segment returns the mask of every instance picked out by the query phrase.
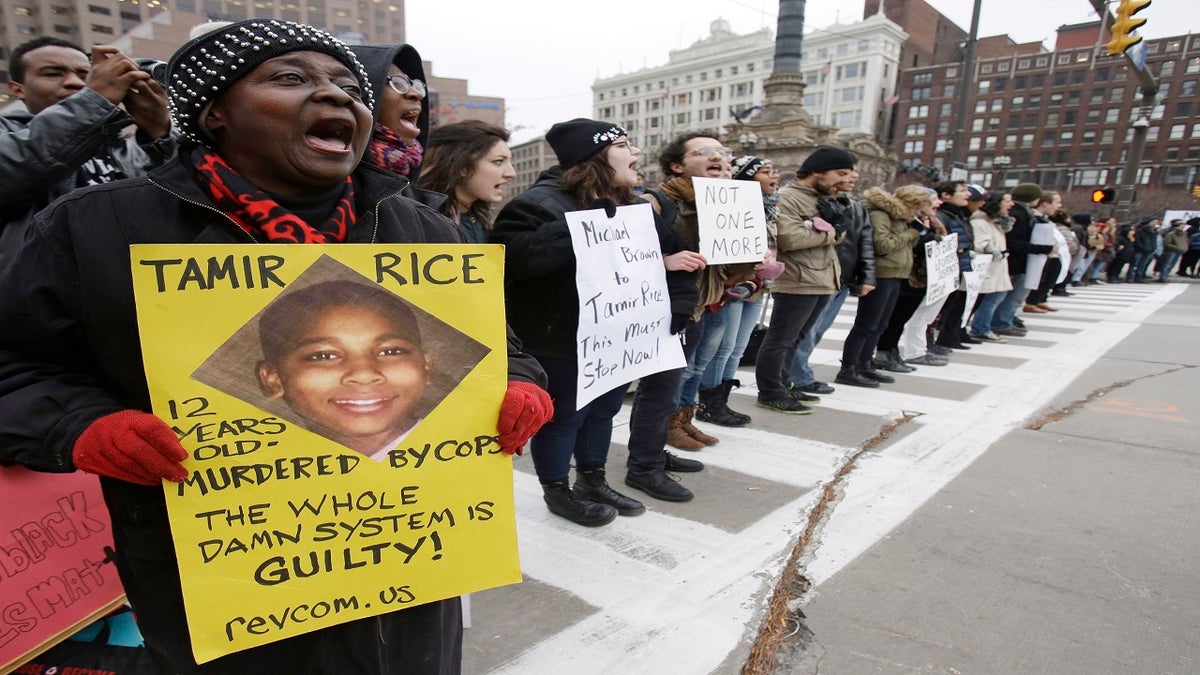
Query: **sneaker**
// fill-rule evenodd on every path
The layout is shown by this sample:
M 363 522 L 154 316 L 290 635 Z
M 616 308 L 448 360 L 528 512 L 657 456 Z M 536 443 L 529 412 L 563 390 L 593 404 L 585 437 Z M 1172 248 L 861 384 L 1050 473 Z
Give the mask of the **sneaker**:
M 819 397 L 806 392 L 801 388 L 791 386 L 789 389 L 789 396 L 794 400 L 807 404 L 812 404 L 819 403 L 821 399 Z
M 999 329 L 992 332 L 999 336 L 1024 337 L 1027 333 L 1021 329 L 1014 327 L 1011 328 Z
M 625 479 L 625 485 L 640 490 L 657 499 L 674 502 L 687 502 L 694 498 L 693 492 L 678 483 L 678 478 L 664 470 L 653 470 L 644 472 L 628 472 Z
M 814 410 L 806 405 L 789 397 L 787 400 L 768 401 L 758 400 L 756 406 L 787 414 L 802 415 L 811 414 Z
M 835 392 L 835 388 L 824 382 L 819 381 L 815 381 L 799 388 L 808 393 L 818 395 L 827 395 Z
M 933 355 L 927 353 L 919 357 L 905 360 L 908 363 L 912 363 L 917 365 L 940 366 L 946 366 L 950 361 L 939 359 Z
M 971 337 L 982 342 L 1004 343 L 1008 342 L 994 332 L 989 331 L 988 333 L 980 335 L 972 335 Z
M 943 345 L 931 344 L 928 347 L 928 352 L 940 356 L 949 356 L 952 352 L 952 348 Z
M 1012 322 L 1014 326 L 1020 329 L 1025 329 L 1027 328 L 1022 319 L 1019 317 L 1013 316 Z
M 664 451 L 666 458 L 665 470 L 669 472 L 682 473 L 690 473 L 699 472 L 704 469 L 704 464 L 698 461 L 679 457 L 667 451 Z
M 965 344 L 981 344 L 983 341 L 968 334 L 967 334 L 962 337 L 962 342 Z

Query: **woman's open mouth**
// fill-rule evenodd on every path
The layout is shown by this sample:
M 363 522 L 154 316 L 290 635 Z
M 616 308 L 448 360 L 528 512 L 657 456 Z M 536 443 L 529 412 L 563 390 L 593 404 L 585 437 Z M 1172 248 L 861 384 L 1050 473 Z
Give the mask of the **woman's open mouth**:
M 310 128 L 305 135 L 306 140 L 311 147 L 322 152 L 338 154 L 346 154 L 350 152 L 355 130 L 354 122 L 344 119 L 327 119 L 319 122 Z

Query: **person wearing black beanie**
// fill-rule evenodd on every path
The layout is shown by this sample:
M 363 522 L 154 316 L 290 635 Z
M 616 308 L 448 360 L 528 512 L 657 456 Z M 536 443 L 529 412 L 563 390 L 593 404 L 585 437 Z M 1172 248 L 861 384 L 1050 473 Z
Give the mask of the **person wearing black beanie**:
M 79 470 L 97 475 L 110 516 L 114 563 L 157 672 L 191 675 L 246 673 L 459 673 L 462 659 L 462 602 L 413 590 L 430 602 L 357 604 L 325 619 L 313 612 L 294 632 L 258 630 L 235 617 L 263 612 L 264 594 L 288 603 L 311 594 L 311 579 L 275 578 L 271 589 L 206 568 L 192 536 L 172 529 L 163 495 L 204 469 L 226 471 L 232 465 L 195 464 L 187 451 L 195 445 L 154 413 L 139 334 L 130 262 L 132 245 L 163 244 L 189 248 L 201 259 L 232 246 L 259 243 L 338 246 L 346 243 L 450 245 L 462 243 L 450 222 L 431 209 L 399 195 L 404 179 L 359 161 L 370 137 L 372 96 L 363 67 L 341 41 L 319 29 L 286 21 L 256 19 L 223 26 L 183 45 L 169 61 L 169 100 L 184 141 L 178 155 L 146 176 L 82 189 L 40 211 L 10 263 L 0 271 L 0 411 L 0 463 L 59 473 Z M 541 368 L 513 339 L 507 344 L 508 389 L 495 409 L 501 449 L 508 454 L 519 449 L 552 409 Z M 338 592 L 351 599 L 376 593 L 379 566 L 337 571 Z M 230 613 L 229 634 L 188 609 L 215 600 Z M 316 462 L 323 445 L 274 448 L 279 458 Z M 217 649 L 195 655 L 208 640 L 239 650 L 224 654 Z M 333 490 L 328 481 L 315 480 L 307 490 Z M 206 356 L 184 349 L 181 363 Z M 204 596 L 223 584 L 224 600 Z M 306 250 L 286 259 L 303 267 Z
M 545 138 L 554 151 L 559 161 L 559 165 L 565 170 L 579 164 L 620 139 L 628 139 L 627 132 L 623 127 L 611 123 L 583 118 L 577 118 L 569 121 L 554 124 L 547 133 Z

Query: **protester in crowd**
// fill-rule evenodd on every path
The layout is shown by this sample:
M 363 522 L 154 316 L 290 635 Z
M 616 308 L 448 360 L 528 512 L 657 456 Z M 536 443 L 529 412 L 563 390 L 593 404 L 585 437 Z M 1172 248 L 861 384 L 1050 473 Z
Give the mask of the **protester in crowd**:
M 141 175 L 173 156 L 176 145 L 163 86 L 140 68 L 134 60 L 113 46 L 95 46 L 90 56 L 76 44 L 51 37 L 42 37 L 17 45 L 10 54 L 8 92 L 23 103 L 26 111 L 0 116 L 0 269 L 4 266 L 23 239 L 32 216 L 55 199 L 75 189 Z M 137 130 L 131 135 L 124 130 L 132 124 Z
M 1114 231 L 1114 261 L 1108 265 L 1106 272 L 1106 279 L 1108 283 L 1122 283 L 1122 272 L 1126 265 L 1130 265 L 1133 260 L 1134 252 L 1133 235 L 1133 224 L 1118 224 Z M 1131 274 L 1132 266 L 1129 271 Z
M 1009 272 L 1007 246 L 1004 234 L 1005 228 L 1011 226 L 1008 215 L 1013 202 L 1010 194 L 999 192 L 990 193 L 978 210 L 972 213 L 969 223 L 972 228 L 974 251 L 993 257 L 984 277 L 971 321 L 969 334 L 978 340 L 990 342 L 1005 342 L 1004 338 L 997 335 L 992 329 L 994 315 L 997 307 L 1012 288 Z
M 1115 258 L 1116 222 L 1115 218 L 1107 218 L 1093 223 L 1089 230 L 1088 240 L 1090 249 L 1094 255 L 1091 263 L 1085 275 L 1086 285 L 1093 285 L 1100 283 L 1099 278 L 1101 274 L 1105 273 Z
M 751 334 L 761 315 L 766 290 L 773 282 L 775 271 L 783 269 L 780 263 L 774 260 L 778 196 L 777 189 L 779 175 L 770 160 L 753 156 L 742 156 L 733 161 L 731 170 L 733 180 L 756 181 L 762 189 L 769 254 L 761 269 L 755 269 L 755 278 L 738 283 L 726 283 L 722 311 L 726 311 L 726 326 L 718 348 L 702 374 L 699 393 L 699 406 L 695 415 L 695 419 L 724 426 L 743 426 L 751 421 L 751 416 L 730 409 L 728 402 L 732 390 L 742 385 L 736 374 L 739 362 L 749 343 Z
M 962 181 L 946 181 L 937 187 L 941 201 L 937 214 L 949 233 L 957 235 L 957 252 L 960 275 L 959 288 L 951 292 L 944 302 L 936 324 L 936 344 L 945 348 L 964 350 L 969 349 L 967 344 L 975 341 L 962 331 L 962 321 L 966 308 L 966 292 L 961 280 L 961 273 L 971 271 L 972 244 L 971 231 L 967 223 L 971 214 L 982 202 L 981 196 L 984 191 L 976 185 L 973 189 Z
M 1051 248 L 1045 257 L 1040 273 L 1032 272 L 1024 280 L 1030 288 L 1022 312 L 1039 314 L 1059 311 L 1047 303 L 1050 290 L 1056 282 L 1062 267 L 1064 256 L 1065 240 L 1059 230 L 1059 226 L 1069 222 L 1069 217 L 1064 213 L 1059 213 L 1062 209 L 1061 195 L 1054 191 L 1046 191 L 1033 203 L 1036 215 L 1031 232 L 1031 242 L 1043 243 L 1048 242 Z M 1036 269 L 1037 263 L 1030 263 L 1032 269 Z
M 922 295 L 920 301 L 903 327 L 898 345 L 899 353 L 905 364 L 928 365 L 940 366 L 949 363 L 950 348 L 934 344 L 930 340 L 930 326 L 935 322 L 945 303 L 948 296 L 933 302 L 928 302 L 928 263 L 923 240 L 920 245 L 914 252 L 914 263 L 910 283 Z M 935 211 L 928 214 L 934 241 L 942 241 L 949 233 Z M 940 193 L 935 199 L 935 203 L 940 207 Z
M 677 394 L 676 406 L 668 427 L 667 443 L 679 449 L 695 450 L 718 443 L 719 439 L 699 429 L 692 422 L 697 410 L 704 372 L 719 351 L 732 315 L 729 301 L 738 301 L 740 295 L 727 293 L 726 289 L 755 279 L 755 263 L 733 264 L 707 265 L 700 270 L 697 283 L 700 290 L 696 305 L 691 309 L 692 317 L 684 338 L 684 353 L 688 360 Z M 676 136 L 659 152 L 659 166 L 668 179 L 656 189 L 643 192 L 661 213 L 667 202 L 671 202 L 672 228 L 687 251 L 700 251 L 700 232 L 696 212 L 696 194 L 691 178 L 727 178 L 732 175 L 730 165 L 731 151 L 707 133 L 696 131 Z
M 924 192 L 928 198 L 905 225 L 918 233 L 910 250 L 911 260 L 910 273 L 900 286 L 897 299 L 877 342 L 876 355 L 873 362 L 876 367 L 890 372 L 905 373 L 915 370 L 912 364 L 942 366 L 948 363 L 946 356 L 932 352 L 939 347 L 927 345 L 925 328 L 939 308 L 922 311 L 926 293 L 925 243 L 939 240 L 947 232 L 934 214 L 940 203 L 937 191 L 923 186 L 912 186 L 917 190 Z M 920 342 L 901 349 L 901 339 L 911 342 L 919 338 Z M 911 318 L 922 313 L 919 332 Z M 882 234 L 877 227 L 875 233 L 877 238 Z M 911 200 L 914 205 L 919 202 L 915 196 Z M 907 328 L 911 322 L 914 328 L 910 332 Z
M 1075 236 L 1078 247 L 1073 257 L 1067 281 L 1071 286 L 1083 286 L 1084 275 L 1094 259 L 1095 252 L 1090 248 L 1089 241 L 1090 234 L 1094 231 L 1092 227 L 1092 217 L 1090 213 L 1073 213 L 1071 217 L 1070 229 Z
M 1081 258 L 1086 247 L 1082 245 L 1087 239 L 1081 239 L 1076 235 L 1075 228 L 1074 215 L 1063 209 L 1051 215 L 1051 219 L 1055 224 L 1057 232 L 1056 241 L 1059 245 L 1061 266 L 1057 275 L 1052 281 L 1050 295 L 1068 297 L 1072 295 L 1067 289 L 1074 267 Z M 1069 256 L 1062 256 L 1062 250 L 1064 243 Z
M 1159 228 L 1161 223 L 1158 219 L 1148 218 L 1141 221 L 1131 232 L 1131 239 L 1133 243 L 1133 253 L 1126 279 L 1127 282 L 1140 283 L 1146 282 L 1150 263 L 1154 260 L 1159 246 Z
M 163 673 L 460 672 L 462 621 L 460 600 L 453 598 L 354 621 L 231 654 L 197 667 L 183 610 L 178 567 L 164 503 L 162 480 L 184 481 L 186 453 L 170 426 L 152 415 L 140 350 L 130 270 L 131 243 L 458 243 L 453 228 L 439 213 L 397 195 L 404 181 L 359 162 L 370 138 L 372 99 L 362 67 L 341 41 L 312 27 L 282 21 L 250 20 L 218 29 L 184 45 L 172 58 L 169 71 L 171 109 L 185 142 L 177 158 L 144 177 L 88 188 L 61 199 L 35 217 L 28 237 L 0 278 L 0 409 L 0 459 L 47 471 L 83 470 L 99 474 L 113 525 L 117 568 L 149 650 Z M 499 416 L 500 444 L 509 452 L 519 449 L 550 412 L 541 368 L 509 341 L 509 388 Z M 218 62 L 206 56 L 216 53 L 232 54 Z
M 421 57 L 415 48 L 406 44 L 388 46 L 356 45 L 350 48 L 366 69 L 373 97 L 376 103 L 370 144 L 364 160 L 377 167 L 407 178 L 411 184 L 416 184 L 419 179 L 425 144 L 428 137 L 430 113 Z M 429 200 L 419 198 L 423 202 L 436 207 L 442 202 L 440 198 Z
M 1030 241 L 1035 221 L 1049 222 L 1034 208 L 1034 203 L 1042 197 L 1043 192 L 1039 185 L 1032 183 L 1020 183 L 1010 192 L 1014 202 L 1009 214 L 1013 219 L 1013 225 L 1006 233 L 1010 280 L 1013 288 L 1000 303 L 994 315 L 992 330 L 999 336 L 1024 336 L 1027 330 L 1019 323 L 1017 315 L 1024 305 L 1030 289 L 1026 282 L 1026 272 L 1031 256 L 1046 256 L 1055 248 L 1049 244 L 1035 244 Z
M 1181 219 L 1171 220 L 1171 227 L 1163 237 L 1164 252 L 1158 268 L 1159 276 L 1158 282 L 1164 283 L 1169 280 L 1169 276 L 1188 249 L 1188 236 L 1185 227 L 1186 223 Z
M 581 406 L 575 404 L 579 369 L 576 345 L 580 303 L 576 283 L 577 264 L 565 213 L 592 208 L 612 209 L 638 201 L 631 189 L 636 182 L 636 165 L 640 153 L 622 127 L 608 122 L 580 118 L 556 124 L 545 134 L 560 163 L 540 175 L 533 186 L 509 202 L 497 217 L 490 241 L 506 245 L 506 303 L 509 320 L 528 352 L 534 355 L 546 371 L 555 408 L 554 418 L 531 440 L 532 457 L 549 511 L 584 526 L 599 526 L 611 522 L 617 514 L 631 516 L 645 512 L 642 503 L 615 490 L 607 483 L 606 468 L 615 415 L 620 411 L 629 383 L 622 384 Z M 573 457 L 577 480 L 572 488 L 568 478 Z
M 856 326 L 864 312 L 865 298 L 874 291 L 877 285 L 876 272 L 876 255 L 874 245 L 874 229 L 866 207 L 849 195 L 855 188 L 859 173 L 854 171 L 835 187 L 839 193 L 832 205 L 842 211 L 847 221 L 846 237 L 835 247 L 841 268 L 841 286 L 822 310 L 811 330 L 806 332 L 799 345 L 789 373 L 789 386 L 793 396 L 803 403 L 819 402 L 819 395 L 834 393 L 834 388 L 827 383 L 817 380 L 809 364 L 809 360 L 818 343 L 833 324 L 847 297 L 852 294 L 859 298 L 855 320 Z M 864 375 L 859 380 L 880 381 Z
M 789 414 L 809 414 L 813 409 L 799 400 L 789 388 L 787 379 L 801 339 L 814 325 L 821 311 L 841 285 L 841 270 L 835 247 L 844 237 L 849 224 L 846 214 L 830 199 L 838 197 L 838 188 L 854 171 L 854 157 L 845 149 L 821 145 L 805 159 L 797 173 L 797 179 L 783 188 L 780 193 L 777 245 L 778 257 L 786 268 L 775 282 L 773 293 L 773 314 L 756 361 L 757 404 L 761 407 Z
M 1188 236 L 1188 251 L 1184 254 L 1182 259 L 1180 273 L 1184 276 L 1197 277 L 1197 263 L 1200 263 L 1200 217 L 1194 217 L 1186 222 L 1190 225 L 1187 230 Z
M 486 243 L 491 225 L 491 207 L 503 201 L 505 185 L 516 175 L 508 142 L 509 132 L 500 127 L 474 119 L 438 127 L 430 135 L 426 150 L 420 183 L 421 187 L 444 194 L 449 197 L 440 210 L 458 224 L 469 243 Z
M 892 195 L 878 187 L 868 190 L 863 199 L 871 225 L 876 283 L 873 291 L 859 298 L 855 322 L 844 342 L 841 368 L 834 382 L 855 386 L 878 387 L 882 377 L 892 379 L 876 372 L 873 359 L 883 329 L 887 326 L 901 289 L 912 272 L 913 248 L 920 234 L 908 225 L 918 214 L 926 211 L 932 206 L 932 198 L 926 188 L 909 185 L 898 188 Z M 899 359 L 889 351 L 886 360 Z

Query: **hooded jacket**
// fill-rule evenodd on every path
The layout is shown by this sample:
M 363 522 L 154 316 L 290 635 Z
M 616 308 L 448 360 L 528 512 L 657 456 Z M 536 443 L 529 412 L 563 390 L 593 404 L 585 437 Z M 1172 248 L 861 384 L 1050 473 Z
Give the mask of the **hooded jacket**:
M 0 270 L 24 238 L 33 215 L 59 197 L 75 189 L 79 184 L 79 173 L 83 164 L 105 150 L 126 177 L 137 177 L 168 160 L 176 150 L 175 135 L 155 140 L 123 132 L 133 121 L 128 114 L 93 90 L 87 88 L 43 110 L 36 116 L 24 111 L 0 117 L 0 228 Z
M 418 79 L 427 84 L 421 57 L 415 48 L 407 44 L 400 44 L 391 46 L 357 45 L 349 47 L 362 64 L 367 74 L 376 105 L 373 111 L 373 122 L 378 124 L 387 85 L 389 67 L 394 64 L 411 79 Z M 438 210 L 449 197 L 441 193 L 416 187 L 420 176 L 421 164 L 410 167 L 407 177 L 409 184 L 404 191 L 405 196 Z M 421 102 L 421 111 L 416 122 L 420 132 L 416 141 L 423 147 L 427 144 L 430 128 L 430 99 L 432 92 L 428 92 Z
M 129 245 L 137 243 L 254 243 L 254 239 L 220 211 L 195 181 L 192 166 L 179 158 L 145 176 L 77 190 L 36 215 L 28 237 L 0 278 L 0 402 L 0 462 L 18 462 L 38 471 L 72 472 L 72 449 L 80 434 L 99 417 L 124 409 L 151 410 L 143 367 L 131 278 Z M 204 666 L 201 672 L 329 672 L 394 672 L 397 663 L 457 661 L 455 631 L 461 631 L 456 598 L 355 622 L 224 657 Z M 138 485 L 102 476 L 100 481 L 112 520 L 118 570 L 145 633 L 177 658 L 190 658 L 178 573 L 162 487 Z M 357 219 L 346 243 L 457 243 L 461 240 L 451 222 L 431 209 L 400 196 L 406 180 L 361 164 L 355 173 Z M 509 378 L 545 385 L 545 375 L 534 359 L 522 353 L 509 333 Z M 384 637 L 402 634 L 406 640 L 380 644 Z
M 979 253 L 990 253 L 994 256 L 988 268 L 980 290 L 982 294 L 1008 291 L 1013 289 L 1009 275 L 1008 258 L 1002 255 L 1007 249 L 1004 233 L 994 220 L 981 210 L 977 210 L 971 216 L 969 224 L 972 229 L 974 250 Z
M 873 228 L 875 260 L 875 270 L 877 278 L 906 279 L 911 275 L 913 264 L 913 248 L 919 237 L 919 232 L 907 225 L 912 219 L 911 210 L 891 194 L 880 188 L 870 188 L 864 196 L 863 203 L 867 209 Z

